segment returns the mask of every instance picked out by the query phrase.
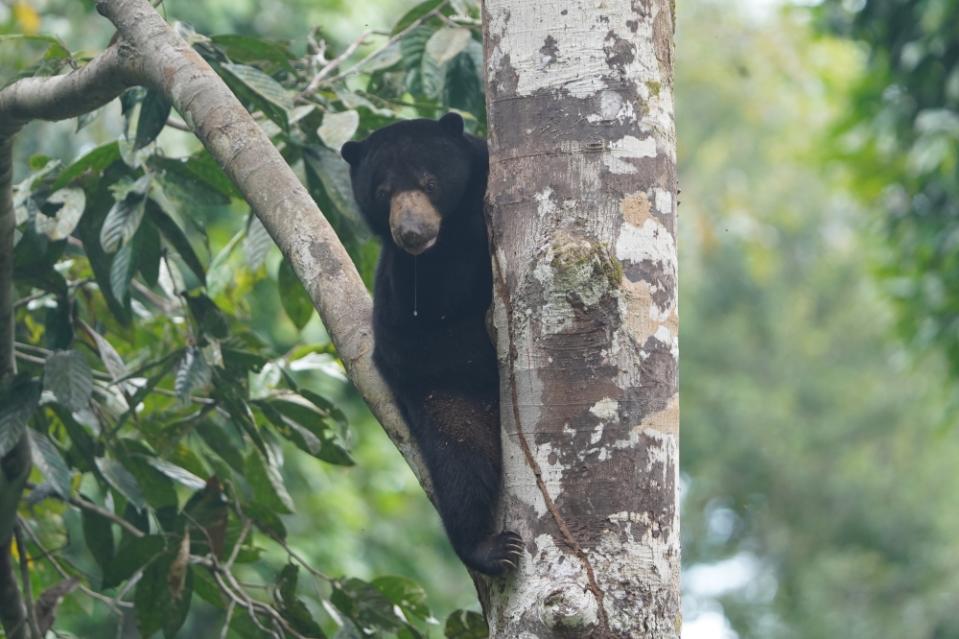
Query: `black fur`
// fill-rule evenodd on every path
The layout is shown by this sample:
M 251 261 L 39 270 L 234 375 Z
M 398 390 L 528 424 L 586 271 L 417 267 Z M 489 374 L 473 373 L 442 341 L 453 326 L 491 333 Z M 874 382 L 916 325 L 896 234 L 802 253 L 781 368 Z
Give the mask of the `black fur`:
M 354 195 L 370 228 L 382 239 L 383 246 L 377 270 L 374 291 L 375 363 L 392 389 L 424 457 L 434 485 L 438 509 L 454 549 L 468 567 L 487 574 L 499 575 L 517 564 L 522 541 L 514 532 L 496 532 L 494 518 L 501 482 L 497 356 L 486 329 L 485 314 L 491 302 L 492 280 L 483 207 L 488 167 L 486 142 L 463 133 L 462 118 L 450 113 L 439 121 L 419 120 L 401 122 L 376 131 L 366 141 L 346 143 L 341 154 L 350 163 Z M 390 196 L 400 191 L 422 190 L 430 183 L 429 200 L 442 219 L 435 245 L 415 257 L 396 245 L 389 230 Z

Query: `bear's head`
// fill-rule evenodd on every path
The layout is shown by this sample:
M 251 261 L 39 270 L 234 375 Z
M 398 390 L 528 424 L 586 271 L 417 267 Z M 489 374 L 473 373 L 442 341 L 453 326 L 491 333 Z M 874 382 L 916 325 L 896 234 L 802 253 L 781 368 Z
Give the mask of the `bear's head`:
M 345 143 L 341 150 L 342 157 L 349 163 L 354 194 L 360 210 L 372 231 L 386 241 L 391 241 L 411 255 L 417 255 L 432 248 L 437 242 L 443 229 L 455 224 L 457 215 L 462 213 L 464 199 L 475 185 L 477 169 L 461 116 L 455 113 L 448 113 L 437 121 L 422 119 L 399 122 L 375 131 L 364 141 Z

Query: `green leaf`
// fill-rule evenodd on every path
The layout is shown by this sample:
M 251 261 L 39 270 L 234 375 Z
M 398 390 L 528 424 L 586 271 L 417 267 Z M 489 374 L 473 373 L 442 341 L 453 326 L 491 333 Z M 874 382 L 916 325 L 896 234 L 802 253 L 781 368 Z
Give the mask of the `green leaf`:
M 364 629 L 379 629 L 388 631 L 402 628 L 405 624 L 395 613 L 393 609 L 393 603 L 378 589 L 371 584 L 355 578 L 351 578 L 335 584 L 330 599 L 331 603 L 348 617 Z
M 95 560 L 101 569 L 101 573 L 105 575 L 114 560 L 115 553 L 113 532 L 110 521 L 103 516 L 85 509 L 81 509 L 82 526 L 85 542 Z
M 214 205 L 227 204 L 231 198 L 242 196 L 209 152 L 201 151 L 184 159 L 176 159 L 157 157 L 151 158 L 151 164 L 160 170 L 184 197 L 199 198 L 203 203 Z
M 126 243 L 115 253 L 111 264 L 110 277 L 111 291 L 116 298 L 122 302 L 128 298 L 129 292 L 129 287 L 136 270 L 136 262 L 134 259 L 134 248 L 133 243 Z
M 146 205 L 146 212 L 147 216 L 173 248 L 187 266 L 201 282 L 205 282 L 205 268 L 195 252 L 187 237 L 174 220 L 167 215 L 155 201 L 149 200 Z
M 176 372 L 174 385 L 177 396 L 182 403 L 189 403 L 193 391 L 206 385 L 210 382 L 211 371 L 199 348 L 194 346 L 186 349 Z
M 316 133 L 328 148 L 338 152 L 341 147 L 355 135 L 359 124 L 359 115 L 354 109 L 340 112 L 332 112 L 328 111 L 324 114 L 322 123 Z
M 146 457 L 145 462 L 174 481 L 195 490 L 203 489 L 206 485 L 206 481 L 182 467 L 160 458 L 156 457 Z
M 164 128 L 172 108 L 171 104 L 160 92 L 150 89 L 142 101 L 135 137 L 134 150 L 142 148 L 154 140 Z
M 159 535 L 148 535 L 139 538 L 135 537 L 128 537 L 119 547 L 114 558 L 108 563 L 109 568 L 104 571 L 103 588 L 111 588 L 118 585 L 130 577 L 140 569 L 147 566 L 164 552 L 165 542 L 163 537 Z
M 444 631 L 444 636 L 448 639 L 487 639 L 489 633 L 487 623 L 482 615 L 474 611 L 456 610 L 447 619 Z
M 274 398 L 257 402 L 257 406 L 277 429 L 280 434 L 308 453 L 327 462 L 340 465 L 353 465 L 353 461 L 341 437 L 325 420 L 326 416 L 292 394 L 283 399 Z
M 258 269 L 265 261 L 268 251 L 274 246 L 274 242 L 260 220 L 255 215 L 251 213 L 248 223 L 244 243 L 244 249 L 247 266 L 252 270 Z
M 108 179 L 104 178 L 98 184 L 89 198 L 87 209 L 77 228 L 77 232 L 83 244 L 83 248 L 101 292 L 104 297 L 111 312 L 121 324 L 127 325 L 131 318 L 130 308 L 121 301 L 115 298 L 111 290 L 110 276 L 112 257 L 103 250 L 100 243 L 100 230 L 107 213 L 115 200 L 108 188 Z M 114 169 L 107 169 L 113 179 Z
M 69 498 L 71 494 L 71 473 L 58 448 L 46 435 L 35 430 L 28 430 L 30 439 L 33 463 L 41 472 L 45 478 L 61 497 Z
M 149 185 L 150 176 L 143 176 L 124 194 L 115 203 L 107 215 L 100 230 L 100 245 L 106 253 L 113 253 L 122 245 L 126 244 L 132 239 L 138 228 L 143 217 L 146 198 L 146 192 Z
M 92 371 L 84 358 L 76 351 L 70 350 L 57 352 L 47 358 L 44 367 L 44 388 L 52 392 L 59 403 L 73 411 L 78 411 L 88 406 L 92 394 L 93 388 L 93 376 Z
M 135 237 L 135 242 L 137 249 L 135 257 L 136 268 L 141 274 L 145 282 L 151 287 L 156 286 L 159 280 L 160 263 L 162 256 L 162 245 L 158 231 L 150 221 L 142 223 L 138 233 L 139 237 Z
M 299 566 L 288 564 L 281 570 L 274 589 L 274 596 L 279 612 L 293 627 L 299 633 L 309 637 L 326 638 L 318 624 L 314 621 L 311 613 L 304 603 L 296 596 Z
M 69 184 L 77 178 L 88 172 L 94 175 L 98 175 L 111 164 L 120 158 L 119 146 L 117 142 L 111 142 L 95 148 L 84 155 L 62 171 L 53 184 L 51 188 L 58 190 Z
M 134 607 L 138 628 L 142 637 L 147 638 L 161 630 L 167 638 L 173 637 L 185 619 L 192 596 L 192 572 L 188 567 L 178 591 L 172 586 L 175 579 L 171 572 L 171 568 L 174 564 L 174 557 L 168 554 L 153 562 L 146 569 L 137 585 L 134 597 Z
M 277 69 L 291 70 L 290 60 L 292 56 L 282 44 L 244 35 L 227 34 L 211 36 L 210 40 L 233 61 L 246 64 L 254 62 L 266 62 Z
M 244 460 L 245 478 L 253 491 L 254 501 L 274 512 L 284 514 L 292 513 L 294 509 L 293 501 L 286 488 L 278 468 L 257 449 L 252 449 Z
M 229 327 L 225 316 L 209 297 L 201 293 L 194 296 L 189 295 L 185 296 L 188 306 L 202 333 L 221 339 L 227 338 L 229 331 Z
M 459 28 L 443 27 L 434 32 L 426 44 L 425 52 L 439 64 L 444 64 L 448 62 L 465 49 L 472 39 L 470 30 L 465 28 Z
M 252 518 L 255 525 L 263 532 L 270 537 L 279 540 L 285 540 L 287 536 L 287 532 L 282 520 L 276 513 L 264 506 L 257 503 L 252 503 L 245 506 L 246 514 Z
M 112 487 L 137 509 L 142 509 L 147 504 L 142 491 L 135 477 L 119 462 L 111 458 L 96 458 L 96 465 L 101 474 L 107 482 Z
M 4 456 L 18 444 L 25 431 L 26 425 L 37 406 L 40 394 L 40 384 L 30 378 L 20 374 L 13 381 L 3 394 L 0 390 L 0 457 Z
M 220 66 L 228 73 L 225 79 L 234 91 L 241 87 L 240 93 L 246 97 L 269 118 L 284 130 L 289 130 L 289 113 L 293 108 L 293 102 L 292 95 L 281 85 L 272 78 L 255 67 L 239 64 L 224 63 Z
M 207 420 L 198 424 L 195 430 L 211 450 L 225 461 L 236 471 L 242 474 L 244 470 L 244 461 L 241 453 L 227 433 L 219 424 Z
M 389 600 L 409 615 L 425 620 L 431 616 L 427 603 L 427 594 L 420 585 L 408 578 L 396 576 L 386 576 L 374 579 L 371 583 Z
M 444 4 L 447 0 L 427 0 L 412 8 L 400 18 L 391 31 L 391 35 L 395 35 L 404 30 L 428 14 Z
M 302 329 L 309 321 L 313 315 L 314 309 L 313 304 L 295 273 L 288 260 L 284 257 L 280 264 L 278 274 L 278 285 L 281 302 L 285 312 L 297 329 Z
M 85 192 L 78 188 L 63 188 L 52 193 L 46 200 L 47 204 L 60 205 L 53 217 L 39 212 L 34 218 L 36 231 L 45 235 L 51 240 L 56 241 L 65 239 L 70 236 L 80 220 L 85 208 L 86 202 Z
M 157 510 L 168 506 L 177 507 L 178 501 L 175 486 L 168 476 L 154 467 L 151 462 L 155 459 L 146 446 L 140 441 L 128 439 L 123 439 L 125 454 L 121 460 L 125 467 L 136 480 L 147 503 Z

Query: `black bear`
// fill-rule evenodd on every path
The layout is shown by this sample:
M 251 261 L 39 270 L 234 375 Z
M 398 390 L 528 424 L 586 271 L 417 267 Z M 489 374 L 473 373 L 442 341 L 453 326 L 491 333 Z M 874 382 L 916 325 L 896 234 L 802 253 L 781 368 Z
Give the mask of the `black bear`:
M 497 357 L 486 328 L 485 316 L 492 296 L 492 275 L 483 207 L 488 169 L 488 154 L 485 141 L 465 133 L 463 119 L 451 112 L 438 121 L 421 119 L 399 122 L 373 132 L 365 141 L 345 143 L 340 153 L 350 166 L 353 191 L 363 217 L 383 244 L 375 278 L 373 323 L 375 339 L 374 362 L 392 390 L 423 455 L 433 483 L 438 509 L 455 551 L 468 567 L 489 575 L 498 575 L 516 566 L 522 546 L 520 537 L 511 531 L 496 532 L 494 518 L 501 480 Z

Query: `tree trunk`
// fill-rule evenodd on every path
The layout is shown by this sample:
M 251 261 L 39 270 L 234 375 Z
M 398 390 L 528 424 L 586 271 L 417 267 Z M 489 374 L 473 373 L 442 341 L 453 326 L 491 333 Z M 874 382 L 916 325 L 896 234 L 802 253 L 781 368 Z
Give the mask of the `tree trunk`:
M 492 582 L 483 593 L 492 638 L 601 637 L 676 638 L 680 633 L 678 482 L 678 344 L 676 222 L 676 168 L 672 94 L 673 6 L 665 0 L 619 0 L 542 3 L 537 0 L 487 0 L 484 7 L 490 140 L 489 214 L 496 285 L 494 308 L 502 380 L 504 457 L 504 510 L 507 527 L 524 536 L 527 552 L 516 574 L 503 587 Z

